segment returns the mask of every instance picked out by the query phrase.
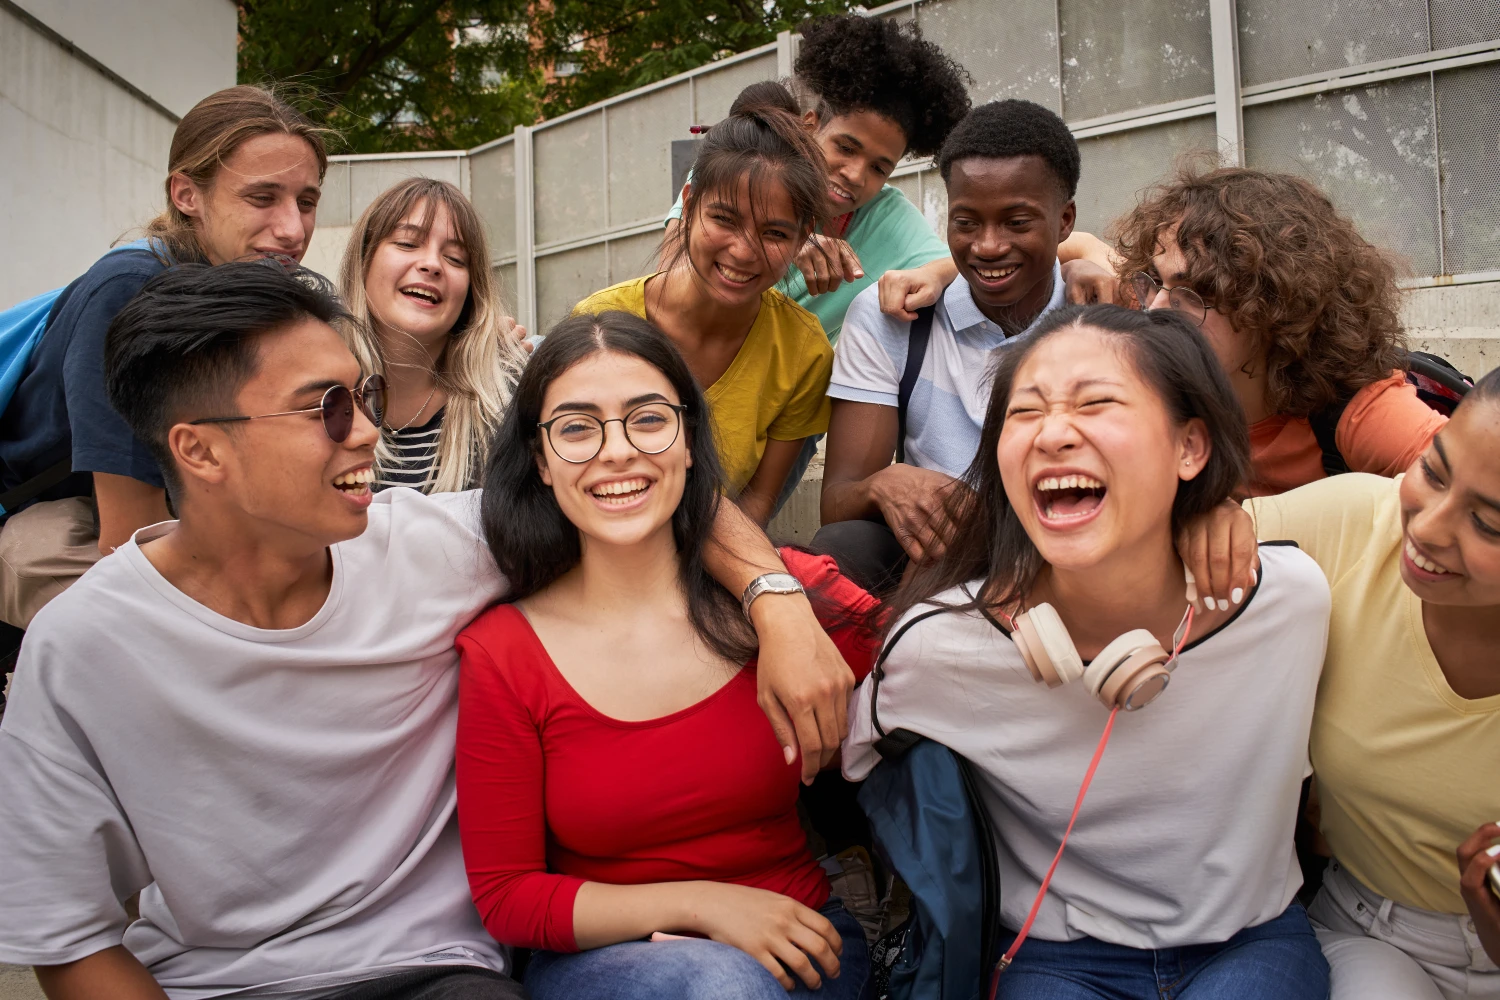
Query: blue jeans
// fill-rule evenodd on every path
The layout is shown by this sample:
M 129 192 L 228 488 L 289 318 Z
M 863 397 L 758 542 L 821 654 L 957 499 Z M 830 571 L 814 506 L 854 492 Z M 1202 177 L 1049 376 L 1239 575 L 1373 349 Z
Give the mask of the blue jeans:
M 1051 942 L 1029 937 L 1000 979 L 997 1000 L 1327 1000 L 1330 991 L 1328 967 L 1302 904 L 1293 903 L 1282 915 L 1263 924 L 1240 931 L 1226 942 L 1155 950 L 1124 947 L 1089 938 L 1068 942 Z M 1001 951 L 1008 948 L 1015 935 L 1007 932 L 1000 943 Z
M 811 990 L 798 980 L 795 989 L 788 993 L 755 958 L 733 946 L 704 939 L 656 942 L 632 941 L 572 954 L 538 951 L 532 957 L 525 976 L 525 986 L 532 1000 L 788 1000 L 860 1000 L 869 972 L 868 946 L 862 929 L 836 897 L 821 909 L 843 939 L 840 975 L 835 979 L 825 978 L 819 990 Z

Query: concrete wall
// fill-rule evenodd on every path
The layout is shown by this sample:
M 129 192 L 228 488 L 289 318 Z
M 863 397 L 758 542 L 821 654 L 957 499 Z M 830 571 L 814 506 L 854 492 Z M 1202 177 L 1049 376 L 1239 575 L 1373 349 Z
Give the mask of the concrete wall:
M 115 239 L 150 219 L 163 206 L 167 155 L 177 116 L 210 92 L 235 83 L 235 12 L 228 0 L 6 0 L 0 3 L 0 187 L 0 222 L 12 248 L 0 278 L 0 309 L 67 282 L 90 265 Z M 27 20 L 27 13 L 86 55 L 82 59 Z

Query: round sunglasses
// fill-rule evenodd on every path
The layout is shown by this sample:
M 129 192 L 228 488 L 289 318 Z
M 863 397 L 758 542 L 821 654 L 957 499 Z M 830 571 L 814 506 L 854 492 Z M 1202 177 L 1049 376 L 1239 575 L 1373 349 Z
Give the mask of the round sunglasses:
M 385 408 L 386 382 L 380 374 L 368 375 L 353 391 L 344 385 L 333 385 L 326 390 L 318 406 L 311 408 L 250 416 L 209 417 L 192 420 L 189 424 L 227 423 L 320 412 L 325 433 L 334 443 L 343 443 L 352 431 L 355 405 L 377 429 L 381 426 Z

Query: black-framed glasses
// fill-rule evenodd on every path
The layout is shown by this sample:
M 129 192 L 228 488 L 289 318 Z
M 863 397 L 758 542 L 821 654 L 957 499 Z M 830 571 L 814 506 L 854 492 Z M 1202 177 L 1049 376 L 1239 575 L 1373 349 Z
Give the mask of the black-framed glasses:
M 375 427 L 380 428 L 385 408 L 386 382 L 380 374 L 372 374 L 365 378 L 355 390 L 342 385 L 328 387 L 317 407 L 250 416 L 209 417 L 192 420 L 190 424 L 225 423 L 303 414 L 321 413 L 324 429 L 329 438 L 336 443 L 341 443 L 347 439 L 353 428 L 354 408 L 356 404 Z
M 1141 310 L 1150 310 L 1162 292 L 1166 291 L 1168 307 L 1187 316 L 1196 325 L 1201 327 L 1206 317 L 1207 307 L 1203 299 L 1190 288 L 1180 287 L 1165 289 L 1147 273 L 1138 271 L 1131 275 L 1130 280 L 1135 296 Z
M 555 454 L 569 464 L 582 464 L 590 461 L 599 454 L 605 442 L 607 424 L 620 422 L 627 442 L 642 454 L 654 455 L 664 452 L 675 443 L 681 428 L 681 415 L 686 409 L 686 405 L 663 402 L 649 402 L 633 408 L 622 418 L 601 419 L 586 413 L 564 413 L 537 425 L 545 434 Z

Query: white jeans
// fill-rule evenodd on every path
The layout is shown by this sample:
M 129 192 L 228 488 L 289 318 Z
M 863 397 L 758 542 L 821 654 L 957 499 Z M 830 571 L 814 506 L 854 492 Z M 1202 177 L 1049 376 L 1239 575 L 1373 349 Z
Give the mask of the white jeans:
M 1334 860 L 1328 866 L 1321 889 L 1309 909 L 1309 916 L 1331 970 L 1331 1000 L 1454 1000 L 1458 998 L 1500 998 L 1500 969 L 1486 954 L 1467 915 L 1444 914 L 1397 904 L 1362 885 Z

